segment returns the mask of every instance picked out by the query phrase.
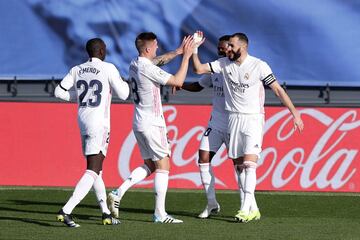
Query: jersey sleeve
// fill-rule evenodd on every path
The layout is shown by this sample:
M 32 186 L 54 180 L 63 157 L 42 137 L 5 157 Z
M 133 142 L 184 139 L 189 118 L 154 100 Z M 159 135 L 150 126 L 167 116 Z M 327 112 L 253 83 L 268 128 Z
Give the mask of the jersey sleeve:
M 158 83 L 162 85 L 165 85 L 172 75 L 173 74 L 168 73 L 160 68 L 152 64 L 147 64 L 146 67 L 145 71 L 142 71 L 141 74 L 148 78 L 152 81 Z
M 76 71 L 76 67 L 75 67 L 71 69 L 68 74 L 64 77 L 60 83 L 60 86 L 66 91 L 67 91 L 72 87 L 75 85 L 75 79 Z
M 110 69 L 109 74 L 110 74 L 109 79 L 110 84 L 112 88 L 116 93 L 120 99 L 125 100 L 128 98 L 129 94 L 129 86 L 121 77 L 119 72 L 114 65 L 110 65 Z
M 206 88 L 210 88 L 212 85 L 211 74 L 204 74 L 199 80 L 198 82 L 201 87 Z
M 276 79 L 270 67 L 266 62 L 262 61 L 260 63 L 260 78 L 263 83 L 263 84 L 268 86 L 272 84 L 272 83 L 276 81 Z
M 221 71 L 221 60 L 223 59 L 220 59 L 216 60 L 212 62 L 208 63 L 211 71 L 211 73 L 220 73 Z
M 75 82 L 76 67 L 74 68 L 72 68 L 69 72 L 62 80 L 56 88 L 54 93 L 55 97 L 62 99 L 66 101 L 72 101 L 76 100 L 77 94 L 76 96 L 76 91 L 73 89 Z

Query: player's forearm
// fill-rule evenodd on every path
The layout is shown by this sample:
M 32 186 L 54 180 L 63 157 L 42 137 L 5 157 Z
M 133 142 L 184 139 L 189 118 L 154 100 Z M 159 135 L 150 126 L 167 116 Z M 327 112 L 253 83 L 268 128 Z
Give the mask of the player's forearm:
M 175 80 L 172 85 L 176 87 L 182 87 L 183 84 L 186 77 L 187 71 L 188 71 L 189 59 L 183 58 L 181 65 L 178 71 L 174 76 L 174 80 Z
M 158 66 L 162 66 L 168 63 L 173 60 L 176 56 L 180 55 L 179 51 L 175 50 L 159 56 L 155 57 L 152 62 L 153 62 L 153 64 Z
M 287 93 L 286 93 L 284 89 L 280 88 L 276 94 L 279 98 L 283 104 L 283 105 L 287 107 L 293 116 L 294 118 L 299 117 L 299 114 L 291 100 Z
M 195 73 L 198 74 L 210 73 L 210 69 L 207 69 L 207 64 L 202 64 L 199 59 L 198 54 L 194 53 L 192 56 L 193 64 L 193 68 Z

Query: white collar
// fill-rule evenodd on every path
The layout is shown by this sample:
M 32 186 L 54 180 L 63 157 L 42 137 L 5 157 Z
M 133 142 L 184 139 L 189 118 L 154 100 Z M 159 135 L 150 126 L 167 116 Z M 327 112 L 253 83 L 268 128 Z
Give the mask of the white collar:
M 153 63 L 151 60 L 145 57 L 138 56 L 138 61 L 144 62 Z
M 90 62 L 102 62 L 102 60 L 98 58 L 94 57 L 91 58 L 87 61 Z

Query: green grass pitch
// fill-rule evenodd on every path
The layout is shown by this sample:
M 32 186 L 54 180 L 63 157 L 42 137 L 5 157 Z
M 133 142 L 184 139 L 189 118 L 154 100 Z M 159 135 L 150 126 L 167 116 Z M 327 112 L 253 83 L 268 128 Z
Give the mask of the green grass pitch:
M 262 215 L 261 221 L 246 223 L 235 223 L 233 217 L 239 207 L 239 196 L 237 192 L 231 191 L 217 191 L 217 197 L 221 207 L 221 212 L 217 215 L 205 220 L 195 218 L 204 207 L 206 202 L 202 191 L 194 190 L 169 190 L 167 197 L 166 208 L 169 213 L 183 220 L 184 224 L 152 224 L 152 217 L 154 205 L 154 196 L 151 190 L 143 190 L 139 189 L 131 190 L 125 195 L 121 203 L 120 212 L 121 225 L 115 226 L 101 226 L 101 214 L 93 191 L 76 207 L 73 213 L 81 227 L 75 229 L 69 228 L 56 220 L 56 213 L 63 205 L 72 193 L 72 189 L 42 188 L 19 188 L 1 187 L 0 192 L 0 239 L 72 239 L 76 240 L 107 239 L 185 239 L 222 239 L 275 239 L 360 239 L 360 194 L 312 193 L 295 193 L 257 192 L 256 196 Z

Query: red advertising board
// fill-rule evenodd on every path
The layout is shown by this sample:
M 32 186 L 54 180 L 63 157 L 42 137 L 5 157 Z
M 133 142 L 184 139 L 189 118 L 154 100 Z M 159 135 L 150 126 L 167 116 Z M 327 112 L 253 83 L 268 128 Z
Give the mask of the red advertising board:
M 292 131 L 292 119 L 287 109 L 282 107 L 267 107 L 263 149 L 257 168 L 258 190 L 295 191 L 323 191 L 360 192 L 360 165 L 359 146 L 360 128 L 359 109 L 347 108 L 299 108 L 306 127 L 302 134 Z M 50 103 L 4 103 L 0 104 L 0 148 L 1 152 L 0 163 L 0 185 L 47 186 L 74 186 L 83 173 L 86 163 L 81 152 L 80 136 L 77 124 L 77 108 L 76 104 Z M 177 105 L 163 106 L 170 140 L 172 144 L 172 155 L 169 188 L 202 188 L 197 163 L 197 152 L 202 134 L 209 118 L 211 106 Z M 111 133 L 110 144 L 103 171 L 104 181 L 108 187 L 117 187 L 142 160 L 131 129 L 133 106 L 125 104 L 113 104 L 111 108 Z M 212 162 L 216 180 L 216 189 L 237 189 L 237 183 L 231 160 L 227 159 L 226 150 L 223 146 Z M 151 176 L 136 186 L 148 188 L 153 186 L 153 177 Z

